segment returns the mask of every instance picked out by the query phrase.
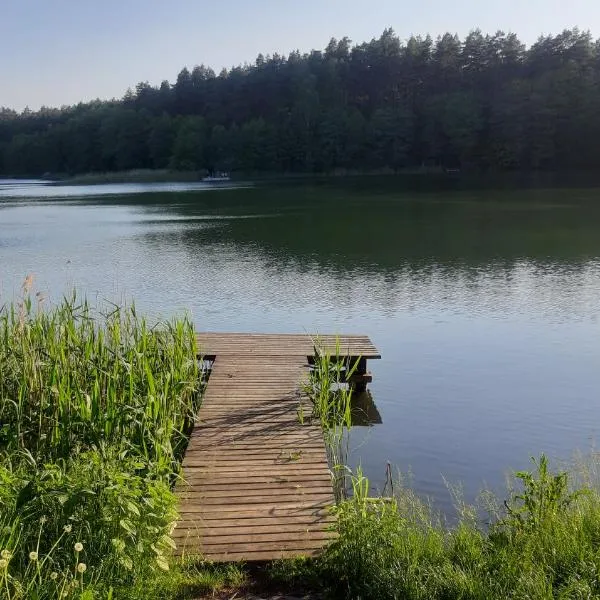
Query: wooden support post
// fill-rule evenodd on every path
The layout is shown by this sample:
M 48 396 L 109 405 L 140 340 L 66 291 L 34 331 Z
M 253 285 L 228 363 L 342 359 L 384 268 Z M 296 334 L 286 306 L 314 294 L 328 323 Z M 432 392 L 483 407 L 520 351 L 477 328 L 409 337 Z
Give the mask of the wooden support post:
M 361 393 L 366 391 L 367 385 L 369 378 L 367 372 L 367 360 L 361 357 L 358 362 L 357 368 L 353 376 L 353 382 L 352 387 L 355 392 Z

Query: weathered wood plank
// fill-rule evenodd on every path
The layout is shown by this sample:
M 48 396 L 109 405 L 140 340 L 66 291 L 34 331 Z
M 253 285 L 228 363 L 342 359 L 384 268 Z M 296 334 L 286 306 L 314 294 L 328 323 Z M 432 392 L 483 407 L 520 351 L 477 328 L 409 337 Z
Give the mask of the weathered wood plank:
M 306 525 L 311 524 L 316 526 L 321 523 L 327 523 L 328 528 L 335 522 L 335 518 L 329 509 L 325 509 L 311 514 L 286 514 L 282 516 L 274 516 L 262 514 L 258 516 L 238 515 L 213 516 L 209 515 L 202 515 L 197 512 L 181 511 L 181 520 L 175 530 L 181 532 L 182 528 L 182 524 L 191 524 L 192 526 L 200 524 L 210 528 L 218 527 L 257 526 Z
M 311 483 L 316 486 L 319 482 L 331 482 L 331 474 L 287 474 L 283 475 L 279 474 L 274 475 L 258 474 L 259 473 L 250 474 L 241 482 L 239 477 L 225 474 L 213 473 L 207 474 L 197 473 L 191 469 L 186 478 L 186 482 L 178 483 L 178 486 L 192 486 L 201 485 L 205 482 L 215 486 L 222 485 L 232 487 L 245 484 L 250 485 L 254 485 L 288 483 Z
M 251 553 L 262 551 L 270 551 L 275 552 L 289 550 L 297 551 L 322 549 L 325 544 L 322 539 L 289 539 L 272 542 L 238 543 L 230 545 L 225 543 L 211 545 L 209 549 L 202 547 L 202 550 L 205 557 L 209 556 L 213 553 L 225 553 L 229 551 L 234 551 L 238 553 L 244 552 Z M 197 538 L 197 543 L 202 544 L 202 538 Z
M 308 514 L 313 515 L 330 509 L 332 504 L 333 498 L 329 498 L 328 500 L 303 502 L 299 499 L 291 502 L 273 502 L 257 505 L 239 506 L 241 505 L 219 506 L 206 506 L 192 502 L 188 502 L 183 497 L 180 509 L 183 512 L 197 512 L 205 517 L 220 518 L 223 516 L 250 516 L 252 517 L 268 515 L 281 517 L 286 516 Z M 228 515 L 225 513 L 232 513 Z
M 380 354 L 367 336 L 287 334 L 251 334 L 202 333 L 197 335 L 198 344 L 202 353 L 208 355 L 239 354 L 246 357 L 259 355 L 278 356 L 309 356 L 313 354 L 315 343 L 329 352 L 335 352 L 338 347 L 341 354 L 357 357 L 361 356 L 365 358 L 380 358 Z
M 218 523 L 218 526 L 212 527 L 202 524 L 202 533 L 205 539 L 210 537 L 215 538 L 221 536 L 229 542 L 231 542 L 231 536 L 240 536 L 248 534 L 284 534 L 314 532 L 333 531 L 333 526 L 335 522 L 333 518 L 329 523 L 331 530 L 323 530 L 323 522 L 320 518 L 318 521 L 314 522 L 291 524 L 283 521 L 278 524 L 271 524 L 253 525 L 245 526 L 242 521 L 228 526 L 225 521 Z M 179 537 L 187 532 L 181 529 L 176 529 L 174 533 L 174 538 L 180 533 Z M 194 522 L 186 521 L 180 521 L 187 527 L 194 527 Z

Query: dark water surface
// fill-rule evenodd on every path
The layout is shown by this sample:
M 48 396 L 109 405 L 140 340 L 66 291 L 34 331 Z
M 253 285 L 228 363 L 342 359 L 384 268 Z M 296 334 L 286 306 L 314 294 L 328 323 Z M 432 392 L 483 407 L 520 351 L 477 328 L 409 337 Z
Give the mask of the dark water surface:
M 199 329 L 264 332 L 341 332 L 369 334 L 384 356 L 370 365 L 375 378 L 371 391 L 384 423 L 368 428 L 355 428 L 351 438 L 352 464 L 361 463 L 376 485 L 384 480 L 386 460 L 413 475 L 413 485 L 447 509 L 451 500 L 443 478 L 462 483 L 469 499 L 485 484 L 501 490 L 507 470 L 528 467 L 529 456 L 545 452 L 556 459 L 568 459 L 575 450 L 589 451 L 598 436 L 600 415 L 600 189 L 477 190 L 411 191 L 371 179 L 362 182 L 225 188 L 178 184 L 68 187 L 13 183 L 0 185 L 0 302 L 14 297 L 26 273 L 35 273 L 37 287 L 55 298 L 74 285 L 92 297 L 118 299 L 134 297 L 144 312 L 165 316 L 188 309 Z

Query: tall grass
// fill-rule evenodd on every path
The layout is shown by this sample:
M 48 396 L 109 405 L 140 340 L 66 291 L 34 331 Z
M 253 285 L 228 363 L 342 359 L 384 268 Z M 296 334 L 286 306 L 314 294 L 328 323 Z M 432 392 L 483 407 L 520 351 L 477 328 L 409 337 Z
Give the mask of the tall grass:
M 352 365 L 349 358 L 342 356 L 338 340 L 334 354 L 330 352 L 316 339 L 314 345 L 314 362 L 311 369 L 308 383 L 305 390 L 312 404 L 312 416 L 320 421 L 324 431 L 351 426 L 351 409 L 352 389 L 343 383 L 350 379 L 358 367 L 358 360 Z
M 462 507 L 459 523 L 451 527 L 425 503 L 409 490 L 400 488 L 393 498 L 369 498 L 368 483 L 360 472 L 354 479 L 354 492 L 351 498 L 337 506 L 339 537 L 327 550 L 318 565 L 319 575 L 335 597 L 346 598 L 441 599 L 503 600 L 508 598 L 537 600 L 599 598 L 600 594 L 600 494 L 597 487 L 571 488 L 567 472 L 552 473 L 543 455 L 532 472 L 516 473 L 519 490 L 506 501 L 504 511 L 489 516 L 491 523 L 481 524 L 474 508 Z
M 49 310 L 42 310 L 28 294 L 18 303 L 5 306 L 0 311 L 0 449 L 9 452 L 24 450 L 44 460 L 60 459 L 89 448 L 117 447 L 125 453 L 138 455 L 168 471 L 185 443 L 185 429 L 198 407 L 200 378 L 193 327 L 186 318 L 165 323 L 161 328 L 150 327 L 145 319 L 137 314 L 134 306 L 123 308 L 112 305 L 108 311 L 100 312 L 74 294 Z
M 329 464 L 333 477 L 333 486 L 336 499 L 340 500 L 345 497 L 348 482 L 347 455 L 348 432 L 352 423 L 352 404 L 353 390 L 348 383 L 358 368 L 359 359 L 353 363 L 350 358 L 342 355 L 339 340 L 336 342 L 335 353 L 330 353 L 317 338 L 314 342 L 314 360 L 304 392 L 311 402 L 311 419 L 316 419 L 321 424 L 325 440 Z
M 133 306 L 97 308 L 73 294 L 47 309 L 30 294 L 28 280 L 21 300 L 0 307 L 0 598 L 18 599 L 33 598 L 138 598 L 135 590 L 169 567 L 169 557 L 174 544 L 169 537 L 177 517 L 175 496 L 171 488 L 201 396 L 201 375 L 193 327 L 185 317 L 151 327 Z

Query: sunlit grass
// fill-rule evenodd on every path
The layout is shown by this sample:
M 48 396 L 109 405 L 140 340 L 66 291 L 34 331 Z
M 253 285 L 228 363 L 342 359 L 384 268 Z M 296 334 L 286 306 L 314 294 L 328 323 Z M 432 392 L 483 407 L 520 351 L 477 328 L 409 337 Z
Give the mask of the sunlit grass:
M 102 312 L 73 294 L 49 310 L 42 310 L 28 294 L 19 303 L 6 305 L 0 311 L 0 449 L 6 452 L 25 451 L 42 460 L 61 459 L 86 449 L 107 446 L 118 447 L 123 453 L 136 455 L 166 471 L 170 470 L 185 441 L 185 431 L 198 407 L 200 378 L 196 344 L 192 325 L 185 317 L 152 328 L 134 307 L 107 306 Z
M 118 598 L 134 597 L 138 582 L 148 582 L 170 567 L 173 544 L 170 535 L 177 518 L 177 502 L 172 487 L 201 396 L 201 375 L 193 326 L 186 317 L 151 326 L 133 307 L 93 306 L 74 294 L 45 309 L 39 297 L 30 296 L 28 279 L 21 300 L 0 307 L 0 552 L 0 598 L 106 597 L 118 593 Z

